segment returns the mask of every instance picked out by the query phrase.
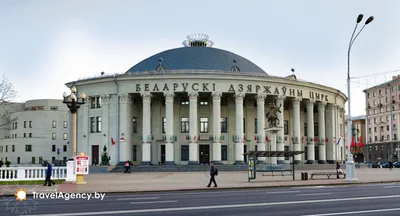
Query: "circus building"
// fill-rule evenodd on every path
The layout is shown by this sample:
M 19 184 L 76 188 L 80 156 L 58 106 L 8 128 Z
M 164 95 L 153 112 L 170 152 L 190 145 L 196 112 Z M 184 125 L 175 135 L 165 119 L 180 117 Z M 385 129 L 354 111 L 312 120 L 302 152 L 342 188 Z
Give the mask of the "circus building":
M 87 152 L 93 165 L 101 163 L 103 150 L 106 146 L 112 165 L 128 160 L 137 165 L 179 165 L 206 164 L 212 161 L 221 164 L 245 164 L 247 159 L 242 153 L 250 150 L 293 151 L 305 151 L 305 154 L 295 156 L 294 163 L 332 163 L 345 158 L 343 144 L 339 141 L 344 131 L 344 107 L 347 97 L 337 89 L 297 79 L 293 70 L 284 76 L 272 76 L 251 61 L 237 54 L 221 49 L 213 47 L 214 43 L 205 35 L 188 36 L 181 47 L 163 51 L 141 61 L 122 74 L 105 75 L 77 80 L 66 84 L 69 88 L 76 87 L 78 96 L 83 92 L 87 95 L 86 104 L 79 108 L 77 118 L 77 152 Z M 272 102 L 280 106 L 279 124 L 283 129 L 276 135 L 276 142 L 271 143 L 271 134 L 265 131 L 268 126 L 266 115 Z M 291 158 L 279 157 L 275 158 L 258 158 L 260 162 L 276 164 L 291 163 Z

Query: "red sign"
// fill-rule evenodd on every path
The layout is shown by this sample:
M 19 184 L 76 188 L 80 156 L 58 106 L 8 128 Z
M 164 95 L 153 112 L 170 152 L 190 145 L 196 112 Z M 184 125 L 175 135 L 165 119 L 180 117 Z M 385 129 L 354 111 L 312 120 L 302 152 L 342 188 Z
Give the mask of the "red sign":
M 89 156 L 76 156 L 75 159 L 76 174 L 89 174 Z

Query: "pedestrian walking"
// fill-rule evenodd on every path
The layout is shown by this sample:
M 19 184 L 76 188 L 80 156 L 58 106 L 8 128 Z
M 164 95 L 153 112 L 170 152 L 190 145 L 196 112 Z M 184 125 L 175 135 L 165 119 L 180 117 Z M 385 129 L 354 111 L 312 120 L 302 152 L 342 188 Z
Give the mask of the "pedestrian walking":
M 47 163 L 46 179 L 44 185 L 42 186 L 46 186 L 47 182 L 48 184 L 48 186 L 55 185 L 55 182 L 51 180 L 52 172 L 52 167 L 50 163 Z
M 217 182 L 216 184 L 215 176 L 219 175 L 218 174 L 218 169 L 215 167 L 214 162 L 211 162 L 210 165 L 211 165 L 210 172 L 210 180 L 208 185 L 206 186 L 209 187 L 211 186 L 211 183 L 214 183 L 214 187 L 217 187 Z

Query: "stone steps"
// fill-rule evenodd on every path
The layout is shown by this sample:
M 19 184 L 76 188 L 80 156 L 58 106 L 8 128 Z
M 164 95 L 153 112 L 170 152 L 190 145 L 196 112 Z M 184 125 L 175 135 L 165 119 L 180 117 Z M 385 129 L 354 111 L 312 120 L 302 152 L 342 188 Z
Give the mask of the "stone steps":
M 210 170 L 210 165 L 153 165 L 135 165 L 131 167 L 131 172 L 202 172 Z M 295 170 L 336 170 L 336 164 L 295 164 Z M 245 164 L 243 165 L 216 165 L 219 171 L 247 171 L 249 166 Z M 110 172 L 124 172 L 124 166 L 121 164 L 115 167 L 114 169 L 110 170 Z M 342 169 L 345 169 L 345 164 L 341 164 Z

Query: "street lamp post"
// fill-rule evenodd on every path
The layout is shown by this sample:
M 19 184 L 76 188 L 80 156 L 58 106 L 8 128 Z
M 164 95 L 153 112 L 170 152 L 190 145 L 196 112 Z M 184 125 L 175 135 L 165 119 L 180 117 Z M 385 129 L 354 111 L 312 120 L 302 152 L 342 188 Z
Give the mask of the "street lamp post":
M 373 21 L 374 17 L 372 16 L 369 17 L 361 29 L 356 35 L 354 38 L 354 35 L 359 23 L 361 22 L 363 18 L 363 14 L 359 14 L 357 18 L 356 25 L 355 27 L 349 43 L 348 52 L 348 68 L 347 79 L 348 101 L 348 140 L 348 155 L 346 165 L 346 179 L 349 181 L 357 181 L 355 170 L 355 164 L 353 159 L 353 155 L 351 153 L 350 143 L 352 139 L 352 119 L 351 115 L 350 84 L 350 54 L 351 48 L 354 42 L 358 36 L 362 31 L 366 25 Z
M 84 93 L 81 94 L 81 100 L 80 102 L 76 96 L 76 92 L 77 90 L 75 86 L 74 85 L 71 89 L 71 94 L 69 95 L 68 96 L 66 92 L 63 93 L 63 103 L 66 104 L 70 111 L 72 115 L 72 141 L 71 139 L 72 145 L 72 157 L 74 157 L 77 155 L 76 152 L 77 147 L 76 124 L 77 124 L 76 119 L 77 112 L 81 105 L 85 104 L 86 94 Z

